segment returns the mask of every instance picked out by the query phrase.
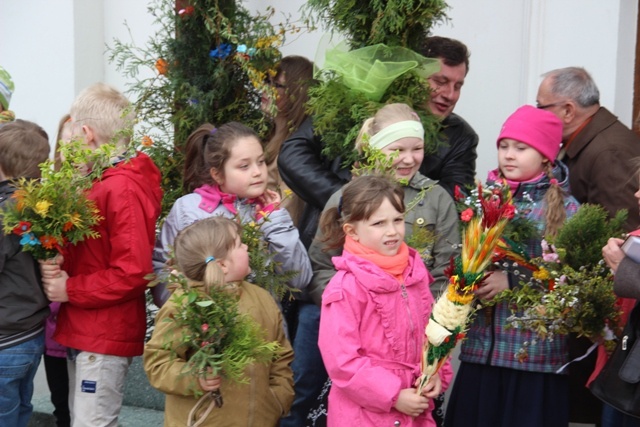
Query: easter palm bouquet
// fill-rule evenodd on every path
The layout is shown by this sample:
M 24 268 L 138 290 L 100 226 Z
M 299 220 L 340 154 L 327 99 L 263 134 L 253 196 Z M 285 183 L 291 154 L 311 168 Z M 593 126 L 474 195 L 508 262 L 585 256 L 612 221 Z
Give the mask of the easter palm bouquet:
M 266 342 L 259 325 L 248 315 L 238 312 L 239 295 L 235 286 L 212 286 L 206 290 L 201 287 L 196 287 L 181 273 L 175 270 L 162 279 L 177 290 L 173 293 L 172 299 L 176 306 L 176 313 L 163 320 L 175 324 L 175 329 L 180 331 L 179 335 L 167 335 L 164 348 L 171 351 L 174 357 L 178 357 L 179 352 L 189 355 L 183 374 L 193 378 L 197 378 L 207 374 L 220 375 L 235 383 L 247 383 L 248 379 L 245 374 L 245 369 L 252 363 L 268 363 L 280 349 L 278 342 Z M 211 397 L 218 407 L 222 406 L 222 399 L 219 390 L 205 397 Z M 194 383 L 193 392 L 197 398 L 203 393 Z
M 602 249 L 609 237 L 622 235 L 622 226 L 626 218 L 626 211 L 620 211 L 614 218 L 608 219 L 606 211 L 601 206 L 585 204 L 580 206 L 578 212 L 564 224 L 553 241 L 542 240 L 542 256 L 527 261 L 529 265 L 534 265 L 533 274 L 520 274 L 520 286 L 506 290 L 495 297 L 493 303 L 505 301 L 511 306 L 512 315 L 508 318 L 509 326 L 529 330 L 536 334 L 536 341 L 523 343 L 519 357 L 526 357 L 528 345 L 535 345 L 537 340 L 552 340 L 557 336 L 572 334 L 589 338 L 592 342 L 602 342 L 608 350 L 613 350 L 615 333 L 619 332 L 620 308 L 613 290 L 613 276 L 602 260 Z
M 31 252 L 35 258 L 43 260 L 55 257 L 68 244 L 76 244 L 88 238 L 95 238 L 99 236 L 94 227 L 102 218 L 94 202 L 87 198 L 87 193 L 93 182 L 101 173 L 108 164 L 114 149 L 114 145 L 106 144 L 93 151 L 82 147 L 78 140 L 62 145 L 60 151 L 64 160 L 58 170 L 54 170 L 54 160 L 48 160 L 40 165 L 41 179 L 37 180 L 25 178 L 17 179 L 14 184 L 16 189 L 12 196 L 13 203 L 7 203 L 0 213 L 4 233 L 19 235 L 23 251 Z M 83 172 L 83 167 L 88 164 L 94 165 L 89 173 Z
M 474 291 L 482 285 L 487 267 L 491 264 L 497 245 L 508 222 L 514 216 L 515 208 L 511 202 L 510 192 L 498 190 L 485 193 L 479 184 L 477 193 L 483 196 L 478 199 L 478 207 L 466 217 L 463 234 L 461 255 L 453 259 L 446 273 L 449 277 L 449 283 L 444 294 L 440 296 L 434 305 L 429 321 L 425 329 L 425 338 L 421 363 L 422 374 L 417 381 L 417 390 L 419 394 L 430 379 L 444 364 L 456 345 L 464 336 L 468 322 L 472 313 L 472 303 L 475 296 Z

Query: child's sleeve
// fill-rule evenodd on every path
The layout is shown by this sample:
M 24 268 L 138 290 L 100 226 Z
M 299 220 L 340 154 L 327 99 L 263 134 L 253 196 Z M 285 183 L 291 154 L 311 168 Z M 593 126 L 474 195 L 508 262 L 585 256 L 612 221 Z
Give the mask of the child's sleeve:
M 186 349 L 181 349 L 174 344 L 169 348 L 165 348 L 165 344 L 170 342 L 178 343 L 180 338 L 180 331 L 170 319 L 176 312 L 175 305 L 170 301 L 159 310 L 155 320 L 155 328 L 151 338 L 144 347 L 143 366 L 151 385 L 163 393 L 188 396 L 193 394 L 194 387 L 197 387 L 197 379 L 191 376 L 182 373 L 186 366 Z M 172 355 L 172 349 L 176 353 Z
M 270 378 L 270 388 L 276 399 L 279 402 L 282 416 L 286 415 L 289 411 L 294 399 L 293 378 L 293 374 L 290 366 L 293 360 L 294 356 L 293 350 L 290 343 L 286 337 L 284 331 L 284 327 L 280 309 L 273 303 L 273 309 L 276 314 L 277 321 L 275 326 L 276 340 L 282 348 L 277 358 L 271 363 Z
M 459 226 L 458 215 L 451 197 L 445 191 L 441 191 L 438 196 L 435 230 L 435 236 L 436 238 L 433 249 L 433 264 L 428 268 L 435 281 L 429 285 L 435 298 L 439 296 L 445 289 L 449 280 L 443 272 L 449 266 L 451 258 L 459 255 L 460 251 L 459 245 L 461 241 L 461 235 Z
M 297 273 L 295 277 L 290 280 L 289 285 L 297 289 L 304 289 L 310 282 L 312 275 L 312 270 L 310 261 L 306 250 L 299 237 L 299 233 L 286 209 L 277 209 L 271 213 L 261 226 L 265 240 L 268 244 L 270 249 L 274 254 L 274 260 L 279 263 L 282 271 L 296 271 Z
M 319 346 L 326 369 L 332 381 L 332 387 L 339 387 L 344 394 L 367 410 L 379 412 L 389 412 L 393 407 L 402 388 L 401 379 L 391 371 L 374 363 L 369 357 L 363 355 L 363 344 L 359 330 L 360 323 L 367 320 L 362 318 L 362 310 L 367 300 L 359 298 L 347 293 L 343 289 L 353 289 L 357 286 L 352 278 L 339 271 L 328 285 L 323 296 L 319 335 Z M 341 285 L 332 286 L 337 283 Z
M 180 229 L 179 218 L 180 205 L 176 202 L 167 216 L 157 237 L 154 248 L 152 261 L 154 273 L 158 275 L 162 274 L 165 269 L 166 263 L 169 259 L 171 247 L 173 246 L 176 236 Z M 170 293 L 167 289 L 165 283 L 159 283 L 151 289 L 154 303 L 157 307 L 161 307 L 170 298 Z

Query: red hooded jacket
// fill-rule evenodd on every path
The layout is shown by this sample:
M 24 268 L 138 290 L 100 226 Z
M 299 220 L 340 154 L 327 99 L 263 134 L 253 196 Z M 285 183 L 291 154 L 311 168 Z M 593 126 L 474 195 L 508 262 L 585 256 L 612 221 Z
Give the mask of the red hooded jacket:
M 152 272 L 152 251 L 154 246 L 156 222 L 161 210 L 160 172 L 148 156 L 139 152 L 135 157 L 121 162 L 105 171 L 101 179 L 93 184 L 88 197 L 95 201 L 103 219 L 96 228 L 100 238 L 86 240 L 68 248 L 63 269 L 68 273 L 67 290 L 69 301 L 63 304 L 59 314 L 55 340 L 67 347 L 79 350 L 124 357 L 142 355 L 146 324 L 145 292 L 148 281 L 143 277 Z

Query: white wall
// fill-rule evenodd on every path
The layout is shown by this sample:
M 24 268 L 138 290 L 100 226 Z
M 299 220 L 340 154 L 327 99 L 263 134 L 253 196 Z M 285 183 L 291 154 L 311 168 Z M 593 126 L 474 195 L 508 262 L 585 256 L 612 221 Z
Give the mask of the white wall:
M 468 45 L 472 53 L 470 70 L 456 111 L 471 123 L 480 136 L 478 177 L 483 180 L 487 171 L 495 166 L 495 139 L 503 122 L 510 113 L 524 103 L 534 104 L 541 73 L 552 69 L 572 65 L 583 66 L 591 72 L 600 89 L 602 104 L 618 115 L 625 124 L 631 125 L 637 9 L 637 2 L 632 0 L 493 0 L 486 2 L 467 0 L 449 0 L 449 20 L 432 33 L 460 39 Z M 153 34 L 151 17 L 145 0 L 0 0 L 0 62 L 13 76 L 17 88 L 10 106 L 19 116 L 40 123 L 53 139 L 59 117 L 67 111 L 75 95 L 84 87 L 101 79 L 123 90 L 128 80 L 106 59 L 105 46 L 115 38 L 141 45 Z M 314 59 L 323 33 L 319 32 L 292 37 L 283 49 L 284 54 L 299 54 Z M 249 0 L 244 3 L 250 9 L 263 11 L 271 4 L 278 10 L 273 22 L 283 21 L 281 13 L 298 16 L 303 0 Z M 124 26 L 125 19 L 131 31 Z

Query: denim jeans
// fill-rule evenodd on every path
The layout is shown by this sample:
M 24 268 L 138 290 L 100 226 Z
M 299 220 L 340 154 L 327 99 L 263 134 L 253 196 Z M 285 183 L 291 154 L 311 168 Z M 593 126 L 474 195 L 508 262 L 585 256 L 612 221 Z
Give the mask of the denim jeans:
M 31 403 L 34 387 L 33 381 L 44 350 L 44 330 L 42 333 L 30 340 L 12 347 L 0 350 L 0 426 L 7 426 L 26 427 L 31 416 L 33 408 Z
M 625 414 L 619 411 L 613 407 L 605 403 L 602 409 L 602 420 L 601 427 L 640 427 L 640 418 L 633 417 Z
M 325 382 L 328 376 L 323 363 L 318 344 L 320 313 L 320 307 L 314 304 L 301 303 L 299 307 L 298 325 L 293 346 L 295 356 L 291 366 L 294 374 L 294 384 L 295 398 L 292 406 L 289 415 L 281 420 L 280 427 L 301 427 L 306 425 L 307 416 L 312 407 L 317 406 L 319 397 Z

